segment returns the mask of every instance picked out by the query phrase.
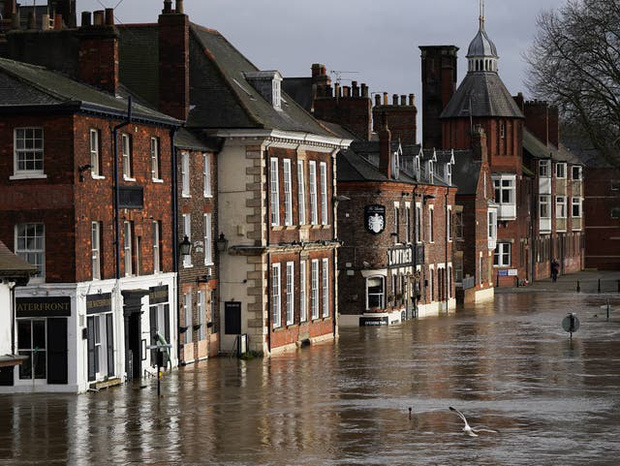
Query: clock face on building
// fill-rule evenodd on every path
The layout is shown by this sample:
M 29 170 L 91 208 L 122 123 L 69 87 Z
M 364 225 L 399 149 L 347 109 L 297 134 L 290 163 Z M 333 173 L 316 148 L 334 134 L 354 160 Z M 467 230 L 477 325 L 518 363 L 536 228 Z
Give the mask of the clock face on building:
M 365 207 L 365 227 L 367 231 L 373 234 L 377 235 L 384 231 L 385 227 L 385 207 L 381 205 L 372 205 Z

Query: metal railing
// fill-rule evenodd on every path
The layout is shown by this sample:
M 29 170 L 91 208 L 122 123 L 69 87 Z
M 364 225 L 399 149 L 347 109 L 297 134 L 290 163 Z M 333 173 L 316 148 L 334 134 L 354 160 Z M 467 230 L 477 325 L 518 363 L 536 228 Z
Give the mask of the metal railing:
M 475 287 L 475 277 L 467 277 L 462 279 L 462 286 L 463 290 L 465 290 L 470 289 Z

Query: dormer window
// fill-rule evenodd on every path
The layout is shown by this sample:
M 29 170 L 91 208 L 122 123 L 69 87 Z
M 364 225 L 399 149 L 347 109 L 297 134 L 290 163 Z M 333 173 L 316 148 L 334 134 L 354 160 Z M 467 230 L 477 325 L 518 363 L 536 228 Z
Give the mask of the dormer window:
M 434 165 L 432 160 L 429 160 L 428 165 L 428 173 L 429 183 L 433 183 L 434 177 Z
M 249 72 L 245 73 L 245 77 L 255 90 L 259 92 L 263 98 L 269 102 L 276 110 L 280 110 L 282 101 L 281 89 L 282 75 L 277 71 L 258 71 L 254 72 Z
M 448 184 L 448 185 L 452 185 L 452 164 L 447 162 L 445 171 L 446 173 L 446 180 Z

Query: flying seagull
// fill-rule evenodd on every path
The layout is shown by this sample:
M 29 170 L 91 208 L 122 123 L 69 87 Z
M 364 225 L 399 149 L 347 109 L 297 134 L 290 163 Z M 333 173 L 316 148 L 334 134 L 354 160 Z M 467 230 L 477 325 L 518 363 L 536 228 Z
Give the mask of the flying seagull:
M 473 437 L 478 437 L 477 432 L 481 432 L 500 433 L 496 430 L 490 429 L 482 426 L 476 427 L 472 427 L 469 425 L 467 420 L 463 413 L 453 407 L 449 407 L 449 409 L 457 414 L 463 421 L 465 425 L 463 430 L 466 434 Z

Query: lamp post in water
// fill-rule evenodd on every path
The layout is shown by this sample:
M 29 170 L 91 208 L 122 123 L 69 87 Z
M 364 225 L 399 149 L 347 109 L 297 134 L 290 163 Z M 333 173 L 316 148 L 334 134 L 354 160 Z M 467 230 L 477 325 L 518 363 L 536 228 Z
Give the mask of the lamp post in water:
M 572 339 L 572 334 L 577 331 L 580 325 L 579 319 L 577 317 L 575 313 L 568 313 L 566 317 L 563 319 L 562 324 L 563 329 L 570 334 L 570 338 Z

